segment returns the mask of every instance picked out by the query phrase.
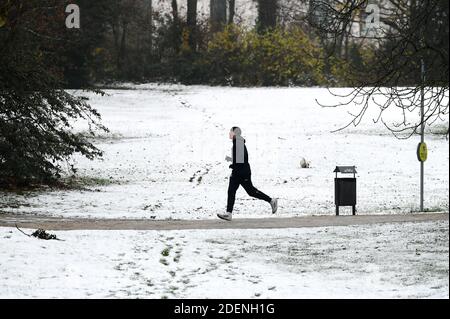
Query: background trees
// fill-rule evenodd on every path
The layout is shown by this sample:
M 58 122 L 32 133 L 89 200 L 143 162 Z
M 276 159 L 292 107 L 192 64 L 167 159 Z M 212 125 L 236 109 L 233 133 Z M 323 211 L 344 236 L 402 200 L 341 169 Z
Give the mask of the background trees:
M 95 129 L 106 130 L 99 122 L 101 116 L 89 106 L 83 97 L 73 95 L 64 90 L 64 74 L 71 74 L 72 68 L 65 69 L 61 66 L 71 57 L 73 63 L 82 63 L 86 51 L 82 50 L 78 56 L 61 56 L 61 47 L 68 44 L 66 30 L 57 26 L 64 25 L 64 10 L 60 10 L 61 1 L 48 1 L 28 0 L 3 2 L 1 9 L 3 23 L 0 28 L 0 102 L 0 185 L 4 187 L 27 185 L 31 183 L 49 183 L 58 178 L 64 163 L 75 153 L 79 153 L 91 159 L 101 155 L 101 151 L 91 144 L 86 137 L 73 133 L 72 128 L 73 121 L 82 120 L 89 124 L 89 133 L 94 134 Z M 83 49 L 89 44 L 79 45 Z M 82 73 L 84 69 L 74 69 Z
M 351 86 L 356 89 L 348 96 L 339 98 L 339 104 L 356 103 L 360 108 L 350 125 L 359 123 L 372 102 L 381 110 L 379 120 L 383 121 L 382 113 L 393 108 L 400 109 L 405 115 L 402 123 L 384 123 L 395 133 L 406 137 L 415 133 L 422 123 L 407 116 L 418 111 L 420 90 L 425 89 L 425 122 L 430 123 L 448 116 L 449 49 L 449 2 L 444 0 L 392 0 L 388 1 L 342 0 L 118 0 L 78 1 L 81 11 L 81 29 L 65 29 L 65 7 L 70 1 L 50 0 L 2 0 L 0 4 L 0 179 L 12 182 L 31 180 L 49 180 L 59 174 L 62 162 L 77 152 L 92 158 L 102 153 L 85 138 L 71 133 L 71 123 L 78 118 L 87 121 L 93 134 L 95 129 L 105 130 L 99 123 L 99 116 L 83 98 L 69 94 L 64 88 L 90 88 L 93 84 L 117 81 L 174 81 L 190 84 L 212 84 L 245 86 L 298 85 Z M 365 30 L 369 4 L 378 4 L 380 11 L 380 29 Z M 254 15 L 244 18 L 240 15 L 255 5 Z M 420 73 L 422 60 L 425 66 L 425 74 Z

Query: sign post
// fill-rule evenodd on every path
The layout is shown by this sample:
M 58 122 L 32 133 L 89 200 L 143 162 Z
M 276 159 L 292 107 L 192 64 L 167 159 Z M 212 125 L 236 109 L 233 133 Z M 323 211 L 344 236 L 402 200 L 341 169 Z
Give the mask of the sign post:
M 424 131 L 425 127 L 424 116 L 424 104 L 425 96 L 424 98 L 425 75 L 425 64 L 423 58 L 421 61 L 421 108 L 420 112 L 421 116 L 421 132 L 420 130 L 421 137 L 421 141 L 418 146 L 417 153 L 418 159 L 420 162 L 420 211 L 423 212 L 424 210 L 424 162 L 426 161 L 428 153 L 427 146 L 424 141 Z

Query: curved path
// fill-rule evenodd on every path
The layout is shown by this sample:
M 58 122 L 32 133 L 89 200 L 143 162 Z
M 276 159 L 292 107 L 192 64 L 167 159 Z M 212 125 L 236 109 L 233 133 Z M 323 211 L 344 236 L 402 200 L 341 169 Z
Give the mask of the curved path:
M 370 224 L 412 222 L 439 221 L 449 221 L 449 213 L 398 214 L 392 215 L 368 215 L 346 216 L 315 216 L 284 218 L 275 217 L 251 219 L 237 218 L 230 222 L 223 221 L 218 219 L 198 220 L 160 220 L 138 219 L 97 219 L 75 218 L 50 217 L 27 215 L 17 215 L 4 213 L 0 213 L 0 227 L 14 227 L 16 223 L 20 228 L 29 228 L 33 229 L 42 228 L 48 230 L 174 230 L 197 229 L 253 229 L 286 228 L 318 227 L 331 226 L 365 225 Z

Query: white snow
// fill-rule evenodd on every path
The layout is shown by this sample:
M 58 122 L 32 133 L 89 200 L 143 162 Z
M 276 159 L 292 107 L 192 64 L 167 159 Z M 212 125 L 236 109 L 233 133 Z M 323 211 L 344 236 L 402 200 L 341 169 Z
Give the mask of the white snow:
M 103 122 L 112 132 L 94 141 L 105 153 L 104 160 L 91 161 L 78 157 L 74 158 L 81 177 L 111 180 L 111 185 L 93 187 L 85 191 L 43 191 L 20 194 L 0 192 L 0 211 L 17 213 L 106 218 L 202 219 L 215 217 L 216 213 L 225 211 L 229 171 L 225 156 L 230 154 L 229 128 L 236 125 L 240 126 L 247 141 L 254 185 L 270 196 L 279 198 L 279 217 L 328 214 L 334 214 L 334 169 L 336 165 L 356 165 L 358 172 L 358 212 L 376 214 L 406 213 L 419 210 L 419 163 L 416 158 L 416 147 L 420 137 L 403 140 L 396 139 L 380 124 L 372 121 L 376 116 L 375 108 L 371 108 L 360 126 L 335 133 L 330 132 L 347 124 L 352 118 L 346 111 L 356 111 L 348 107 L 324 108 L 316 104 L 316 99 L 325 104 L 337 103 L 337 99 L 321 88 L 237 88 L 149 84 L 136 85 L 126 84 L 132 90 L 107 90 L 108 96 L 103 97 L 90 94 L 92 104 L 103 115 Z M 448 211 L 449 175 L 449 144 L 445 138 L 427 134 L 429 156 L 425 166 L 425 208 L 435 211 Z M 235 211 L 237 217 L 270 217 L 270 207 L 267 203 L 251 199 L 240 187 L 237 196 Z M 300 162 L 303 157 L 310 163 L 311 168 L 301 168 Z M 86 127 L 78 123 L 77 131 L 85 131 Z M 342 213 L 350 213 L 350 208 L 341 208 Z M 448 125 L 448 120 L 440 125 Z
M 59 231 L 54 233 L 65 241 L 47 241 L 26 237 L 14 228 L 0 228 L 0 298 L 287 298 L 449 298 L 449 234 L 448 221 L 434 222 L 292 229 L 251 230 L 131 231 Z M 165 248 L 168 255 L 162 255 Z

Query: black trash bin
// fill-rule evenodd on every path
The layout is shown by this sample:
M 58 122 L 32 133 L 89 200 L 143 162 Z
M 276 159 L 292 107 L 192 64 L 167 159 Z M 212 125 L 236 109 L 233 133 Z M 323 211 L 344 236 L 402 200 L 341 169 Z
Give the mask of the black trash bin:
M 352 214 L 355 215 L 356 213 L 356 166 L 337 166 L 334 172 L 336 173 L 335 182 L 335 198 L 336 212 L 336 216 L 339 216 L 339 206 L 352 206 Z M 345 174 L 353 174 L 353 178 L 338 178 L 338 173 Z

